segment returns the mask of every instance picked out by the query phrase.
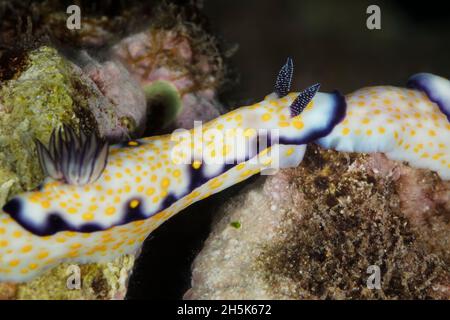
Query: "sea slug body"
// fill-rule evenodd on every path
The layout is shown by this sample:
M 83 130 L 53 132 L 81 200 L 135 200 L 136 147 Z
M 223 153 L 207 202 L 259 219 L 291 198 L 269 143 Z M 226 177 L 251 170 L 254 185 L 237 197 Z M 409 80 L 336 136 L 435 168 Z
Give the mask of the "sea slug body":
M 414 76 L 408 82 L 409 88 L 400 88 L 389 86 L 381 86 L 364 88 L 356 91 L 346 96 L 347 112 L 343 121 L 336 126 L 330 134 L 316 141 L 323 147 L 348 152 L 384 152 L 389 159 L 400 161 L 406 161 L 412 166 L 436 171 L 443 180 L 450 180 L 450 81 L 431 74 L 422 73 Z
M 236 109 L 198 128 L 176 132 L 172 135 L 158 136 L 131 141 L 110 147 L 106 162 L 105 147 L 99 141 L 85 137 L 77 140 L 69 134 L 50 143 L 49 151 L 42 146 L 38 147 L 45 171 L 53 178 L 48 178 L 39 190 L 18 195 L 10 200 L 0 213 L 0 281 L 26 281 L 61 262 L 77 262 L 82 263 L 108 261 L 123 254 L 135 252 L 150 233 L 167 219 L 191 204 L 241 181 L 263 170 L 281 167 L 295 167 L 301 162 L 307 143 L 327 135 L 344 118 L 346 107 L 344 97 L 338 93 L 318 93 L 318 84 L 298 93 L 288 93 L 292 74 L 292 62 L 289 58 L 278 77 L 275 92 L 257 104 Z M 239 143 L 240 139 L 229 139 L 238 136 L 245 137 L 249 144 L 243 147 Z M 276 135 L 276 140 L 266 138 Z M 97 165 L 95 158 L 102 163 Z M 82 146 L 91 143 L 89 147 Z

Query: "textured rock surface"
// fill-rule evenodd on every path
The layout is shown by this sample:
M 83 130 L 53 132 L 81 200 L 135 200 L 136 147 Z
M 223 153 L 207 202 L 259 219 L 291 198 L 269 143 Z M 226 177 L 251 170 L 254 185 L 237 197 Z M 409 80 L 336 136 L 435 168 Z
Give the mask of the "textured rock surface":
M 111 54 L 123 63 L 146 91 L 151 114 L 150 129 L 154 129 L 162 126 L 168 130 L 176 128 L 184 128 L 189 129 L 193 127 L 194 120 L 208 121 L 218 116 L 223 110 L 216 98 L 217 92 L 224 82 L 225 76 L 224 62 L 215 38 L 208 34 L 198 25 L 189 20 L 184 10 L 172 5 L 162 5 L 155 14 L 152 25 L 141 32 L 125 38 L 112 48 Z M 162 88 L 161 83 L 166 84 L 167 88 Z M 154 90 L 152 86 L 157 86 L 159 90 Z M 172 95 L 172 100 L 166 97 Z
M 9 299 L 24 299 L 28 300 L 39 299 L 80 299 L 87 300 L 98 299 L 103 300 L 108 299 L 124 299 L 127 289 L 128 279 L 133 267 L 135 258 L 134 256 L 124 256 L 109 263 L 80 265 L 80 273 L 81 285 L 79 289 L 69 289 L 67 283 L 71 274 L 68 264 L 62 264 L 26 284 L 19 285 L 8 283 L 0 283 L 0 300 Z
M 432 172 L 410 168 L 403 164 L 390 161 L 382 155 L 358 155 L 327 151 L 311 146 L 300 167 L 281 171 L 275 175 L 260 179 L 224 206 L 203 249 L 197 257 L 192 268 L 192 287 L 184 296 L 188 299 L 286 299 L 361 298 L 366 299 L 425 298 L 450 299 L 449 218 L 450 183 L 442 181 Z M 366 286 L 368 265 L 378 265 L 381 269 L 381 290 L 369 290 Z

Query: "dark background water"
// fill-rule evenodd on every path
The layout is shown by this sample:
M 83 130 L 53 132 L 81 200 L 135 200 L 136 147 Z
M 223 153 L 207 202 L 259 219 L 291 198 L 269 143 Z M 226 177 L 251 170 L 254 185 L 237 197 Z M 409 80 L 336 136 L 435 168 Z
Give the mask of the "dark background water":
M 413 73 L 428 71 L 450 78 L 450 9 L 446 8 L 444 1 L 430 0 L 418 2 L 402 1 L 270 0 L 252 0 L 228 1 L 210 0 L 204 2 L 204 11 L 209 18 L 212 29 L 228 43 L 231 49 L 235 43 L 239 48 L 230 61 L 240 73 L 239 83 L 223 99 L 226 104 L 236 104 L 254 101 L 271 92 L 277 71 L 289 55 L 295 60 L 294 89 L 299 90 L 318 81 L 322 84 L 322 91 L 338 89 L 346 93 L 367 85 L 388 84 L 403 86 Z M 146 242 L 130 284 L 128 298 L 155 299 L 179 299 L 190 286 L 190 266 L 208 234 L 213 214 L 221 203 L 240 189 L 240 185 L 195 205 L 180 213 L 156 230 Z M 366 9 L 369 4 L 378 4 L 381 9 L 381 30 L 367 30 L 366 25 Z

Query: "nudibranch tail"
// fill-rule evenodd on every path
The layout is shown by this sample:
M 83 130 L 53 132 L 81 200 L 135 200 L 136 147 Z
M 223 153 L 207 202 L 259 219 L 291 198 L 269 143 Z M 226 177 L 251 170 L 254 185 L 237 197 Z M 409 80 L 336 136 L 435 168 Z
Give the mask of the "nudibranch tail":
M 347 104 L 347 112 L 343 121 L 336 126 L 330 134 L 317 140 L 321 146 L 347 152 L 384 152 L 389 159 L 400 161 L 407 161 L 410 165 L 435 171 L 439 174 L 442 179 L 450 179 L 450 125 L 448 117 L 448 107 L 450 103 L 450 82 L 442 78 L 427 74 L 419 74 L 410 79 L 409 85 L 421 91 L 389 86 L 370 87 L 361 89 L 346 96 Z
M 316 84 L 306 89 L 300 93 L 290 106 L 290 110 L 291 116 L 292 118 L 297 116 L 304 110 L 314 97 L 318 91 L 320 87 L 320 84 Z
M 93 132 L 88 137 L 81 129 L 79 137 L 70 126 L 63 126 L 58 130 L 54 130 L 51 135 L 48 150 L 40 141 L 36 140 L 36 148 L 40 164 L 45 174 L 56 180 L 62 180 L 67 184 L 84 185 L 96 181 L 100 176 L 106 165 L 108 154 L 108 143 L 102 140 Z
M 286 62 L 282 67 L 278 73 L 275 85 L 275 92 L 278 98 L 281 98 L 286 96 L 289 92 L 290 91 L 293 74 L 293 60 L 289 57 L 288 57 Z

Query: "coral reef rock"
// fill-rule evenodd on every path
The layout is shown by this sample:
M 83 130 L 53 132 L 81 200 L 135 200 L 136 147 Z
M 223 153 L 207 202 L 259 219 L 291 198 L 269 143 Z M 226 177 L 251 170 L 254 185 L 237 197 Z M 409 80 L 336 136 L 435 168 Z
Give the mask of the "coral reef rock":
M 209 35 L 198 25 L 190 23 L 180 18 L 173 19 L 181 15 L 172 15 L 162 12 L 159 20 L 166 18 L 172 21 L 169 26 L 156 22 L 142 32 L 128 36 L 115 45 L 111 50 L 111 55 L 122 62 L 139 82 L 146 92 L 149 105 L 152 129 L 156 127 L 182 128 L 189 129 L 193 127 L 194 120 L 208 121 L 220 115 L 224 110 L 216 98 L 217 92 L 224 82 L 225 74 L 224 62 L 215 39 Z M 175 10 L 174 6 L 169 6 L 168 10 Z
M 449 248 L 450 182 L 443 182 L 434 172 L 411 168 L 402 163 L 391 161 L 381 154 L 355 154 L 330 151 L 310 145 L 304 160 L 298 168 L 282 170 L 273 176 L 261 177 L 224 205 L 219 213 L 210 235 L 192 266 L 192 287 L 185 294 L 184 299 L 416 299 L 450 299 L 450 253 Z M 380 289 L 371 287 L 371 268 L 374 264 L 380 268 Z
M 135 256 L 124 256 L 108 263 L 87 264 L 79 265 L 80 285 L 71 287 L 67 285 L 71 280 L 70 276 L 73 269 L 69 269 L 70 265 L 62 264 L 40 276 L 25 284 L 0 283 L 0 300 L 15 299 L 25 300 L 42 299 L 53 299 L 89 300 L 124 299 L 127 291 L 128 280 L 134 264 Z

